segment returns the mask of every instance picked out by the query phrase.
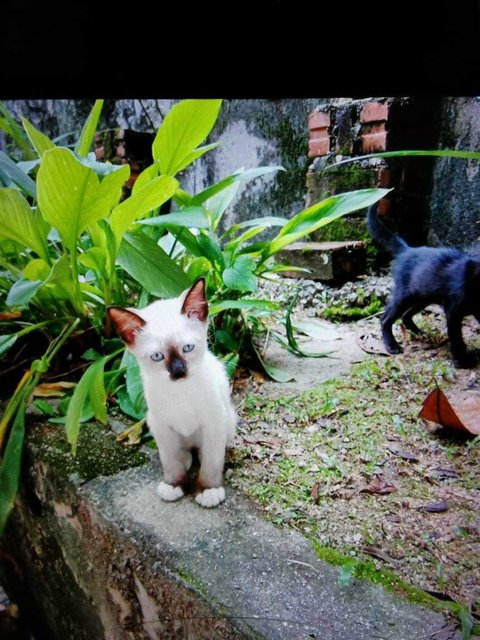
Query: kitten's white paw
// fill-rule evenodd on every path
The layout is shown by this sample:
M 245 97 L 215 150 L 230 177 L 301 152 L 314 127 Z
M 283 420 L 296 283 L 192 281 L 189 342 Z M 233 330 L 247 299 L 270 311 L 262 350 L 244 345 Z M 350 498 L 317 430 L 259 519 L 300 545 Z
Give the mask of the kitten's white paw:
M 223 487 L 219 487 L 217 488 L 213 488 L 207 489 L 197 495 L 195 499 L 197 503 L 204 507 L 209 508 L 214 507 L 218 505 L 225 500 L 225 491 Z
M 182 497 L 185 494 L 180 486 L 174 486 L 162 481 L 157 485 L 157 492 L 163 501 L 174 501 Z

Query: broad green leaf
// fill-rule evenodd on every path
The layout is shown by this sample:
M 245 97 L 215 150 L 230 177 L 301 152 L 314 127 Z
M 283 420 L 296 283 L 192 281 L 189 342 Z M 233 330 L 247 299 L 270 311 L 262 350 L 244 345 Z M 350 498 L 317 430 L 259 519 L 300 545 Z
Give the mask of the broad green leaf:
M 172 225 L 189 228 L 208 228 L 209 223 L 204 207 L 192 206 L 190 207 L 185 207 L 176 212 L 153 217 L 138 221 L 139 223 L 147 225 L 160 226 Z
M 150 211 L 158 207 L 172 197 L 178 186 L 178 180 L 169 176 L 159 176 L 134 193 L 127 199 L 121 203 L 114 209 L 110 219 L 110 224 L 117 242 L 120 243 L 123 235 L 133 222 L 137 220 Z
M 134 194 L 140 189 L 157 177 L 158 177 L 159 171 L 158 163 L 154 163 L 143 170 L 137 177 L 133 185 L 132 190 L 132 194 Z
M 229 251 L 227 250 L 233 251 L 239 246 L 240 246 L 246 242 L 260 233 L 266 229 L 262 226 L 260 226 L 249 229 L 245 232 L 233 240 L 226 244 L 224 250 Z
M 224 267 L 224 256 L 221 248 L 219 244 L 214 240 L 206 235 L 200 233 L 196 238 L 198 246 L 202 253 L 202 255 L 209 259 L 213 263 L 218 263 L 222 267 Z
M 24 408 L 22 404 L 17 411 L 11 429 L 6 446 L 3 458 L 0 465 L 0 537 L 2 536 L 9 516 L 13 508 L 20 481 L 20 477 L 24 437 L 25 433 L 25 417 Z
M 204 253 L 198 242 L 198 238 L 201 237 L 201 233 L 197 236 L 192 233 L 191 231 L 184 227 L 180 228 L 176 227 L 166 227 L 175 237 L 180 244 L 193 256 L 199 257 L 203 257 Z
M 256 264 L 252 257 L 247 255 L 240 255 L 235 261 L 233 265 L 223 271 L 222 276 L 225 285 L 231 289 L 246 292 L 255 292 L 257 289 L 257 279 L 254 273 L 256 266 Z
M 285 318 L 285 326 L 288 343 L 286 346 L 290 351 L 297 355 L 304 357 L 312 357 L 314 358 L 327 357 L 333 352 L 306 352 L 301 349 L 295 337 L 291 319 L 292 312 L 296 304 L 299 293 L 298 289 L 297 292 L 288 307 Z
M 175 174 L 178 173 L 196 160 L 207 152 L 219 146 L 219 143 L 213 143 L 198 148 L 185 156 L 180 164 L 175 167 Z
M 373 188 L 354 191 L 336 195 L 328 198 L 297 214 L 284 226 L 273 240 L 269 242 L 264 254 L 265 257 L 271 256 L 286 246 L 293 243 L 325 225 L 342 216 L 367 207 L 375 203 L 387 194 L 392 189 L 377 189 Z
M 30 160 L 34 158 L 34 154 L 26 135 L 22 128 L 10 114 L 3 102 L 0 102 L 0 129 L 4 130 L 12 139 L 15 143 L 16 147 L 22 151 L 24 160 Z
M 348 158 L 327 166 L 324 169 L 332 169 L 338 166 L 351 162 L 373 158 L 406 157 L 410 156 L 415 157 L 415 156 L 419 157 L 423 156 L 428 157 L 449 157 L 480 160 L 480 152 L 456 150 L 440 150 L 404 150 L 376 153 Z
M 36 198 L 36 183 L 28 176 L 26 172 L 21 169 L 2 151 L 0 151 L 0 171 L 7 176 L 10 180 L 24 191 L 32 198 Z
M 21 246 L 30 248 L 38 255 L 42 258 L 48 260 L 48 244 L 47 246 L 48 227 L 42 219 L 38 212 L 33 213 L 26 199 L 15 189 L 2 188 L 0 191 L 0 237 L 8 238 L 20 244 Z
M 121 386 L 115 393 L 116 398 L 118 402 L 118 406 L 123 413 L 137 420 L 141 420 L 145 415 L 145 409 L 142 410 L 135 406 L 130 397 L 125 386 Z
M 257 241 L 259 242 L 252 243 L 244 246 L 236 251 L 237 254 L 241 254 L 260 255 L 269 245 L 269 241 Z
M 173 198 L 176 203 L 180 206 L 188 206 L 193 205 L 193 197 L 188 193 L 182 189 L 178 188 Z
M 26 278 L 30 280 L 44 280 L 49 277 L 51 271 L 51 267 L 45 260 L 38 258 L 40 259 L 33 259 L 27 264 L 23 270 L 23 273 Z
M 274 265 L 276 266 L 269 267 L 261 270 L 257 275 L 268 273 L 294 272 L 305 273 L 311 273 L 311 270 L 307 268 L 298 267 L 291 265 Z
M 138 362 L 131 352 L 125 350 L 120 367 L 126 367 L 125 379 L 126 381 L 126 393 L 129 401 L 123 404 L 128 409 L 127 413 L 138 420 L 144 417 L 146 412 L 146 404 L 144 396 L 143 387 Z
M 48 277 L 36 284 L 36 288 L 32 287 L 29 299 L 38 293 L 38 300 L 58 305 L 59 302 L 68 301 L 74 308 L 76 313 L 83 315 L 85 311 L 84 305 L 80 293 L 78 283 L 74 278 L 72 273 L 69 256 L 65 254 L 58 259 L 50 269 Z
M 6 300 L 6 305 L 11 307 L 16 306 L 26 306 L 35 295 L 43 284 L 42 280 L 33 281 L 26 279 L 19 279 L 14 284 L 9 291 Z
M 239 355 L 235 353 L 230 353 L 220 359 L 224 366 L 228 377 L 231 381 L 233 379 L 239 360 Z
M 28 174 L 29 173 L 40 164 L 40 158 L 37 158 L 33 160 L 23 161 L 18 161 L 17 163 L 17 167 L 21 170 Z
M 93 170 L 95 174 L 101 178 L 103 178 L 113 173 L 115 173 L 123 169 L 129 169 L 129 165 L 125 164 L 121 165 L 113 164 L 109 162 L 101 162 L 96 160 L 95 152 L 91 152 L 85 157 L 78 156 L 77 158 L 82 165 Z
M 81 300 L 76 299 L 78 288 L 73 276 L 69 256 L 65 254 L 56 261 L 52 268 L 50 275 L 47 280 L 43 283 L 47 290 L 51 290 L 55 299 L 64 300 L 70 300 L 77 309 L 81 310 L 83 305 Z
M 44 153 L 50 149 L 55 148 L 56 145 L 45 135 L 33 126 L 26 118 L 22 117 L 22 123 L 30 141 L 41 159 Z
M 252 340 L 251 344 L 253 349 L 253 350 L 257 357 L 259 362 L 265 371 L 274 381 L 284 383 L 288 382 L 295 379 L 293 376 L 286 371 L 267 362 L 264 358 L 263 354 L 261 354 L 259 349 L 255 345 Z
M 99 247 L 92 247 L 80 255 L 78 259 L 81 264 L 97 273 L 101 274 L 105 272 L 105 269 L 107 257 L 106 252 L 103 248 Z
M 95 222 L 108 216 L 113 203 L 118 192 L 118 183 L 126 174 L 120 174 L 119 178 L 116 173 L 106 177 L 101 183 L 94 172 L 81 164 L 70 150 L 58 147 L 45 152 L 39 170 L 37 179 L 39 204 L 44 217 L 50 224 L 56 228 L 64 244 L 70 253 L 75 253 L 77 240 L 84 230 Z
M 65 422 L 67 439 L 71 446 L 73 455 L 76 451 L 82 412 L 88 397 L 90 397 L 91 407 L 95 415 L 103 424 L 106 420 L 105 391 L 103 381 L 104 367 L 106 358 L 102 358 L 89 366 L 77 384 L 69 403 Z
M 233 225 L 229 228 L 228 233 L 236 232 L 238 230 L 245 228 L 260 226 L 263 228 L 267 228 L 273 226 L 278 226 L 283 227 L 290 219 L 274 216 L 265 216 L 265 217 L 246 220 L 237 224 Z
M 211 216 L 213 229 L 216 230 L 224 213 L 236 196 L 241 183 L 237 181 L 222 191 L 209 198 L 206 202 L 205 205 Z
M 17 339 L 17 334 L 12 334 L 14 335 L 0 335 L 0 357 L 10 349 L 15 343 Z
M 211 268 L 210 261 L 206 258 L 202 257 L 198 257 L 193 259 L 190 263 L 187 269 L 187 274 L 189 278 L 192 282 L 199 278 L 198 277 L 207 275 Z
M 158 245 L 173 259 L 178 261 L 181 255 L 185 254 L 185 249 L 181 243 L 177 241 L 176 237 L 168 231 L 158 239 Z
M 86 157 L 91 148 L 96 131 L 99 119 L 103 106 L 104 100 L 96 100 L 81 132 L 80 137 L 75 148 L 75 153 L 82 157 Z
M 223 100 L 209 100 L 188 99 L 175 104 L 166 116 L 156 135 L 152 147 L 153 159 L 158 162 L 161 174 L 173 176 L 196 158 L 195 153 L 207 151 L 212 146 L 208 146 L 202 150 L 197 148 L 206 138 L 214 126 Z
M 259 167 L 246 170 L 240 169 L 229 176 L 212 185 L 194 196 L 190 204 L 195 205 L 203 204 L 204 203 L 215 195 L 237 182 L 254 179 L 275 171 L 284 170 L 284 168 L 280 166 L 268 166 L 264 167 Z
M 192 284 L 190 280 L 180 267 L 161 249 L 155 241 L 142 233 L 126 233 L 121 244 L 117 262 L 128 273 L 143 287 L 152 295 L 159 298 L 168 298 L 177 296 Z
M 254 299 L 246 299 L 244 298 L 239 300 L 222 300 L 222 301 L 209 304 L 209 315 L 212 316 L 216 315 L 221 312 L 230 309 L 235 309 L 248 311 L 249 310 L 260 312 L 269 312 L 280 309 L 280 304 L 270 301 Z

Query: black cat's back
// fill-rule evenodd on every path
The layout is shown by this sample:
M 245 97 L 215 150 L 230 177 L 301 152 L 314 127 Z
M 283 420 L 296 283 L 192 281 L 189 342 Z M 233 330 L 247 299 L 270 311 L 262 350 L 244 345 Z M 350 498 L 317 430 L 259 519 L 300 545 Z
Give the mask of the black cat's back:
M 392 274 L 395 288 L 402 290 L 402 294 L 421 298 L 432 303 L 443 304 L 445 298 L 460 293 L 468 260 L 468 256 L 461 250 L 454 248 L 411 247 L 407 245 L 403 251 L 396 255 L 392 263 Z

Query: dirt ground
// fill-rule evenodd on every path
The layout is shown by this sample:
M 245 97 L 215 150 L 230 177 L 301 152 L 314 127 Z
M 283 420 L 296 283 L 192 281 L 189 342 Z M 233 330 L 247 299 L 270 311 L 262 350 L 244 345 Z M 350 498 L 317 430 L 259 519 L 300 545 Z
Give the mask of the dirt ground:
M 353 561 L 344 565 L 346 579 L 362 565 L 384 572 L 386 581 L 397 578 L 446 602 L 453 601 L 466 605 L 476 623 L 480 622 L 480 483 L 478 477 L 480 438 L 418 417 L 426 397 L 438 386 L 456 407 L 460 397 L 470 396 L 471 408 L 468 426 L 480 431 L 480 363 L 472 370 L 455 369 L 451 363 L 442 313 L 433 306 L 415 319 L 426 335 L 416 339 L 394 327 L 405 350 L 400 356 L 385 356 L 379 336 L 379 317 L 343 324 L 332 323 L 303 312 L 294 316 L 294 324 L 304 332 L 301 341 L 302 349 L 314 352 L 333 351 L 328 358 L 303 358 L 290 354 L 271 340 L 265 348 L 265 358 L 288 371 L 294 379 L 286 383 L 276 383 L 258 376 L 237 379 L 233 394 L 241 418 L 234 448 L 230 451 L 227 466 L 228 482 L 253 497 L 264 509 L 266 516 L 281 526 L 293 527 L 311 538 L 320 555 L 328 558 L 330 549 Z M 480 355 L 480 326 L 471 318 L 464 322 L 464 339 L 471 350 Z

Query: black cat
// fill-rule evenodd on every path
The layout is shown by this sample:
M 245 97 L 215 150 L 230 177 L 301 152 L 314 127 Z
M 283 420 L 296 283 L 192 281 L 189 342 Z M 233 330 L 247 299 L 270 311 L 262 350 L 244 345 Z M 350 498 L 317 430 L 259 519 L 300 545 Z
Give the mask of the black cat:
M 393 255 L 392 272 L 394 290 L 381 318 L 382 337 L 387 350 L 391 354 L 398 354 L 403 350 L 393 336 L 392 325 L 397 319 L 401 318 L 405 327 L 416 335 L 422 333 L 412 320 L 413 316 L 430 304 L 438 304 L 444 308 L 453 362 L 456 367 L 466 368 L 474 366 L 475 360 L 466 350 L 462 334 L 462 322 L 465 316 L 472 315 L 480 322 L 480 262 L 457 248 L 410 247 L 403 239 L 386 228 L 377 216 L 377 205 L 373 205 L 367 212 L 367 226 L 372 238 Z

